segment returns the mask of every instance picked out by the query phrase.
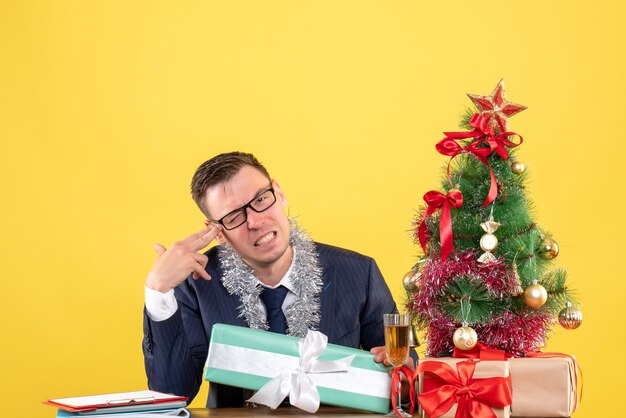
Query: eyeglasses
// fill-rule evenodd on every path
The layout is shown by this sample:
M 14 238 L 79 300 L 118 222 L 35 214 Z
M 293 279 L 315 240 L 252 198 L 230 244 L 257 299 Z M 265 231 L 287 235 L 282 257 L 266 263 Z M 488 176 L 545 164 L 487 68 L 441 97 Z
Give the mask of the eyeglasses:
M 271 186 L 270 188 L 262 192 L 245 205 L 232 211 L 220 219 L 214 222 L 221 224 L 226 230 L 232 230 L 244 224 L 247 220 L 247 213 L 246 209 L 249 208 L 258 213 L 265 211 L 271 207 L 276 201 L 275 191 Z

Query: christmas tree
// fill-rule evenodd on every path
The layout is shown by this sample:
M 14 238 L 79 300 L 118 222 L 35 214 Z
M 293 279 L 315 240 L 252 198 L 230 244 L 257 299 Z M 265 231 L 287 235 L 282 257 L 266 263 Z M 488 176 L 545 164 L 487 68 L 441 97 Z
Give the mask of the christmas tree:
M 518 355 L 536 351 L 543 347 L 557 315 L 562 326 L 571 330 L 581 324 L 582 318 L 566 285 L 566 271 L 553 265 L 560 249 L 551 236 L 533 220 L 530 201 L 525 188 L 527 173 L 524 164 L 514 157 L 524 138 L 508 128 L 508 119 L 527 107 L 507 101 L 503 81 L 500 81 L 490 96 L 468 95 L 476 107 L 464 116 L 461 126 L 465 132 L 446 132 L 444 138 L 435 145 L 438 152 L 449 157 L 440 191 L 434 190 L 424 194 L 425 205 L 414 219 L 414 237 L 424 254 L 403 280 L 407 294 L 407 310 L 413 314 L 416 325 L 425 331 L 429 355 L 448 353 L 455 347 L 464 350 L 472 349 L 477 342 Z

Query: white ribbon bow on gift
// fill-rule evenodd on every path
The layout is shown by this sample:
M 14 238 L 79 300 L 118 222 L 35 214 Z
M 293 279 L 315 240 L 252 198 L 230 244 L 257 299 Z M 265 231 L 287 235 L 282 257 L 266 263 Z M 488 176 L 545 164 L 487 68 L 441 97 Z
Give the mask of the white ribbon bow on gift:
M 299 367 L 289 371 L 284 371 L 262 387 L 248 401 L 268 406 L 274 409 L 280 405 L 288 394 L 290 404 L 308 412 L 313 413 L 318 410 L 320 403 L 320 398 L 315 384 L 309 375 L 315 373 L 325 373 L 344 372 L 348 371 L 355 356 L 353 355 L 333 361 L 317 360 L 327 345 L 327 336 L 317 331 L 309 330 L 300 347 L 300 356 Z

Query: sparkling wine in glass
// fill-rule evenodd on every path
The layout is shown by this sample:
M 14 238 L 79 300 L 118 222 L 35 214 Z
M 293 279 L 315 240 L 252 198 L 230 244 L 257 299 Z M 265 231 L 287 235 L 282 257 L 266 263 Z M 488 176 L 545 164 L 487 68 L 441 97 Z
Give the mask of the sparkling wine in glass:
M 384 314 L 385 339 L 386 355 L 389 362 L 396 368 L 402 366 L 409 354 L 410 314 Z M 401 387 L 398 387 L 398 402 L 397 400 L 398 412 L 404 417 L 408 417 L 412 416 L 401 408 Z M 386 416 L 395 416 L 396 412 L 392 411 Z

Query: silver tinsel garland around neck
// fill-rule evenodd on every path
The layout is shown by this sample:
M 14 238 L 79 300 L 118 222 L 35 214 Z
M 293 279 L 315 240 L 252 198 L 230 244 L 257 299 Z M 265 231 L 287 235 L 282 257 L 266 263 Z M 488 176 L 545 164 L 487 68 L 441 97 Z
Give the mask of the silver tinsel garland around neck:
M 291 268 L 291 279 L 296 299 L 286 310 L 287 332 L 291 336 L 305 337 L 309 329 L 317 330 L 320 320 L 320 296 L 322 285 L 322 270 L 317 253 L 313 242 L 295 221 L 291 220 L 290 242 L 294 250 L 294 257 Z M 238 296 L 243 303 L 239 306 L 239 317 L 243 317 L 250 328 L 265 330 L 269 329 L 260 298 L 263 287 L 255 276 L 253 271 L 229 245 L 224 244 L 220 256 L 220 263 L 223 273 L 222 282 L 229 294 Z

